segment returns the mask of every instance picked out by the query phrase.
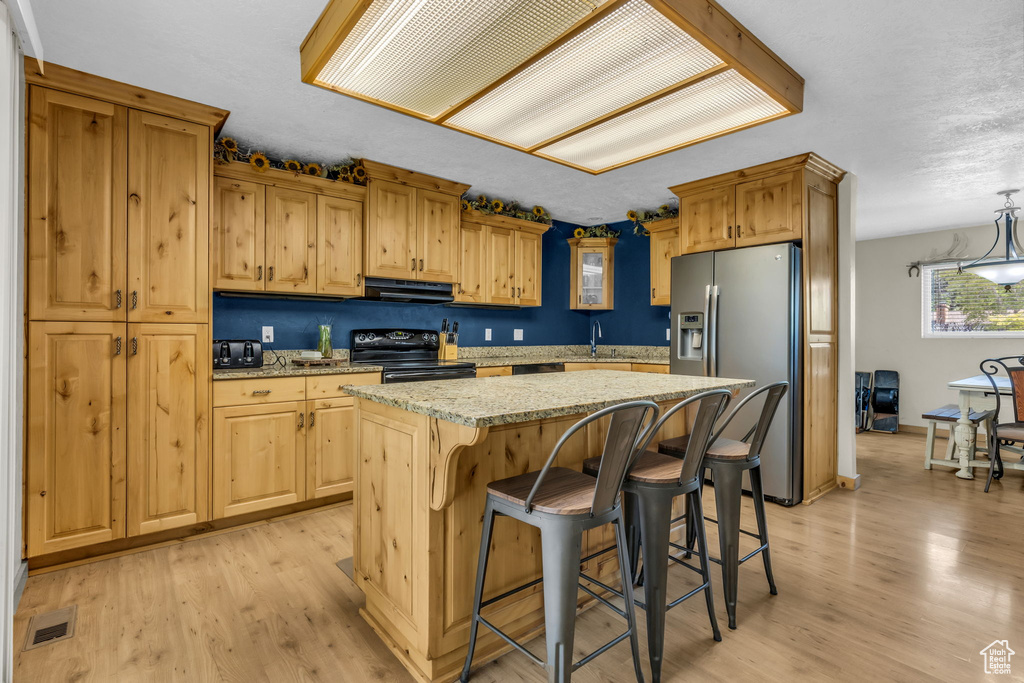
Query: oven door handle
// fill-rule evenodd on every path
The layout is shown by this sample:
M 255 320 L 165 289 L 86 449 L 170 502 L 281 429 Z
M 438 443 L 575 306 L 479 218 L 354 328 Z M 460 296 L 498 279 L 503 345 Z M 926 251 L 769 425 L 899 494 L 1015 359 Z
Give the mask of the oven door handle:
M 466 368 L 458 371 L 439 372 L 435 371 L 414 372 L 402 371 L 384 372 L 383 377 L 384 383 L 397 380 L 402 381 L 417 380 L 423 378 L 429 378 L 438 380 L 469 377 L 475 377 L 475 368 Z

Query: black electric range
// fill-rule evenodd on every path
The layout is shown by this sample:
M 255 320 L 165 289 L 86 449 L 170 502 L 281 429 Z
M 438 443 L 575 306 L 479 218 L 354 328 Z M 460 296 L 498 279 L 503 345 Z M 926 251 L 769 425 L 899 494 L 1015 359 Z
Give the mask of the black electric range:
M 475 363 L 453 360 L 439 360 L 437 356 L 440 344 L 437 330 L 378 328 L 351 331 L 350 363 L 383 366 L 383 383 L 393 383 L 468 378 L 476 377 Z

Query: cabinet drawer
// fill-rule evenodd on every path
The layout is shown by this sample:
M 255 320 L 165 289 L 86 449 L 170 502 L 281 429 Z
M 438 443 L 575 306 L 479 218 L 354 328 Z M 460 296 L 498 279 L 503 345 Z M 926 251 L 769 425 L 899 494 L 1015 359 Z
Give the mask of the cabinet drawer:
M 620 362 L 581 362 L 577 363 L 564 363 L 565 371 L 605 370 L 622 371 L 631 371 L 631 364 Z
M 661 364 L 633 363 L 631 367 L 633 372 L 642 372 L 662 374 L 669 374 L 669 366 Z
M 300 401 L 305 399 L 305 379 L 301 377 L 224 380 L 214 382 L 213 402 L 215 407 L 272 403 L 286 401 Z
M 344 385 L 363 385 L 378 384 L 382 381 L 379 371 L 369 373 L 345 374 L 310 376 L 305 378 L 305 387 L 306 397 L 310 400 L 346 397 L 350 395 L 341 389 Z
M 512 366 L 494 366 L 492 367 L 485 367 L 477 368 L 477 378 L 499 376 L 509 376 L 513 374 Z

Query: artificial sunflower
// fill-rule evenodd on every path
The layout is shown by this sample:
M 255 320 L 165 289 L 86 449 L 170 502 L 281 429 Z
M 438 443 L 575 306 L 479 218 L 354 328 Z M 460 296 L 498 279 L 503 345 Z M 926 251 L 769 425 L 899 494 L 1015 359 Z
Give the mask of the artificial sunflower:
M 575 238 L 580 238 L 584 237 L 585 233 L 585 232 L 584 228 L 576 228 L 573 233 Z
M 638 219 L 637 211 L 633 210 L 629 210 L 627 213 L 627 219 L 635 223 Z
M 252 168 L 259 172 L 265 172 L 270 166 L 270 162 L 266 155 L 261 152 L 254 152 L 249 159 L 249 163 Z
M 303 168 L 302 164 L 296 160 L 285 160 L 283 163 L 284 170 L 292 172 L 297 173 L 301 172 Z
M 338 179 L 344 182 L 353 182 L 353 178 L 351 170 L 348 166 L 342 166 L 338 173 Z
M 540 206 L 534 206 L 532 210 L 533 215 L 537 217 L 543 217 L 546 212 L 544 208 Z
M 316 162 L 307 164 L 302 171 L 307 175 L 312 176 L 320 176 L 322 172 L 322 168 L 319 164 L 315 163 Z
M 355 180 L 361 182 L 365 180 L 367 175 L 365 168 L 360 164 L 358 164 L 353 167 L 352 175 Z
M 488 200 L 486 196 L 482 194 L 477 197 L 476 201 L 477 201 L 478 205 L 482 206 L 486 206 L 488 204 Z
M 461 204 L 462 211 L 469 211 L 472 209 L 468 200 L 462 199 Z
M 663 215 L 667 215 L 671 211 L 671 207 L 668 205 L 661 205 L 659 208 L 659 213 Z
M 491 202 L 491 210 L 496 213 L 501 213 L 504 209 L 504 204 L 500 199 L 496 199 Z
M 227 137 L 223 137 L 220 141 L 221 146 L 227 151 L 232 154 L 237 153 L 238 149 L 238 144 L 233 138 Z

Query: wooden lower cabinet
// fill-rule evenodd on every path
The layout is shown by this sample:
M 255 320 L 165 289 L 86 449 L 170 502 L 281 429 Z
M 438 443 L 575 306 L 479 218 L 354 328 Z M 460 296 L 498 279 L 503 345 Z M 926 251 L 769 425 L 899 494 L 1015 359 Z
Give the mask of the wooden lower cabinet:
M 631 364 L 622 362 L 577 362 L 575 363 L 565 363 L 564 368 L 566 372 L 573 371 L 598 370 L 606 370 L 627 371 L 631 371 Z
M 490 367 L 477 367 L 477 378 L 500 376 L 509 376 L 513 374 L 512 366 L 494 366 Z
M 306 444 L 306 499 L 319 498 L 352 491 L 354 484 L 355 411 L 353 398 L 349 397 L 307 401 L 308 419 L 308 432 Z
M 128 409 L 128 535 L 133 536 L 196 524 L 208 520 L 209 420 L 209 375 L 211 347 L 208 326 L 184 324 L 129 324 L 127 345 Z
M 268 509 L 298 502 L 305 498 L 306 439 L 305 400 L 279 403 L 214 408 L 213 476 L 213 519 Z
M 126 427 L 126 324 L 119 323 L 32 322 L 29 327 L 28 420 L 26 463 L 27 555 L 36 556 L 125 537 Z

